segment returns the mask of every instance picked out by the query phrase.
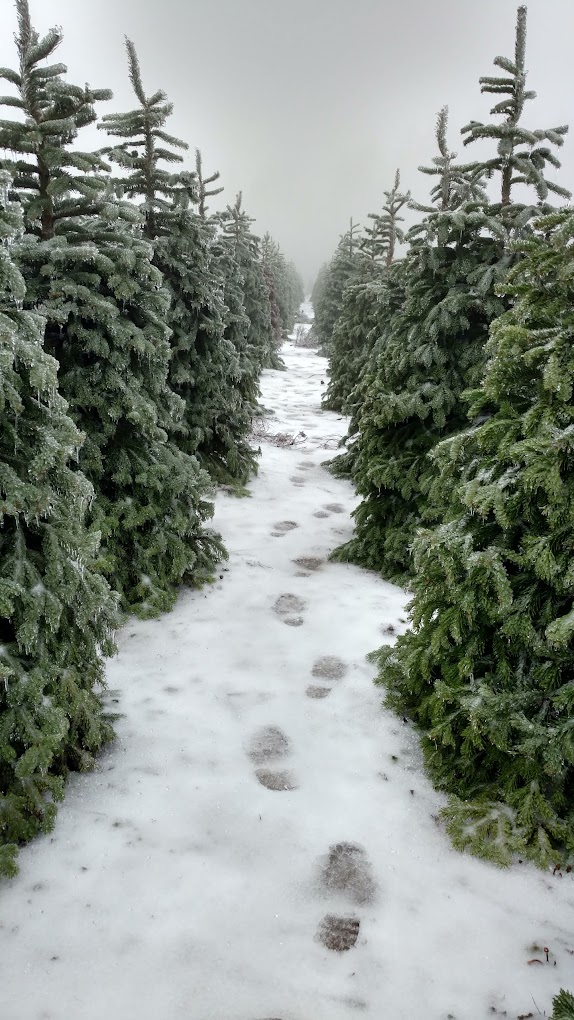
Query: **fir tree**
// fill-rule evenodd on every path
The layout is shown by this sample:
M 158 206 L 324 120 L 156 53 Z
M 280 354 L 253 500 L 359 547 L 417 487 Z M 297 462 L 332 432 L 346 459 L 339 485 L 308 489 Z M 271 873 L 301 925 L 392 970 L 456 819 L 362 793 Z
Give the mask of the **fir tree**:
M 472 166 L 480 172 L 486 172 L 489 177 L 500 175 L 500 201 L 497 211 L 508 224 L 520 228 L 534 215 L 540 213 L 540 207 L 518 202 L 514 193 L 517 185 L 527 185 L 535 190 L 539 204 L 544 204 L 551 192 L 566 199 L 571 195 L 568 191 L 546 178 L 545 171 L 547 164 L 559 169 L 560 163 L 548 144 L 561 146 L 569 127 L 561 126 L 550 129 L 527 129 L 521 123 L 526 103 L 536 98 L 536 92 L 526 89 L 526 33 L 527 7 L 519 6 L 517 13 L 514 60 L 498 55 L 493 62 L 504 74 L 480 77 L 480 85 L 483 93 L 504 97 L 491 108 L 491 115 L 504 118 L 502 122 L 488 123 L 472 120 L 462 130 L 465 146 L 477 141 L 497 140 L 497 154 Z
M 28 284 L 27 304 L 41 307 L 47 321 L 44 347 L 59 362 L 59 383 L 75 422 L 87 436 L 78 461 L 97 491 L 91 519 L 104 538 L 99 566 L 120 593 L 124 607 L 148 615 L 171 607 L 181 580 L 199 583 L 210 575 L 222 549 L 218 538 L 203 528 L 212 511 L 208 479 L 193 459 L 181 453 L 173 440 L 174 431 L 181 427 L 182 403 L 166 385 L 170 351 L 165 323 L 170 302 L 157 269 L 152 266 L 152 247 L 141 237 L 140 217 L 132 205 L 112 200 L 101 157 L 69 148 L 81 127 L 95 120 L 93 101 L 109 94 L 76 88 L 65 81 L 63 65 L 44 66 L 41 61 L 52 54 L 62 38 L 56 29 L 40 40 L 30 24 L 26 0 L 17 0 L 19 72 L 5 72 L 18 89 L 17 103 L 27 120 L 0 122 L 0 143 L 16 153 L 14 183 L 24 205 L 28 241 L 18 247 L 18 258 Z
M 198 186 L 194 175 L 184 171 L 172 173 L 162 165 L 182 162 L 181 151 L 188 146 L 163 130 L 173 107 L 161 90 L 147 97 L 144 90 L 137 55 L 132 42 L 127 40 L 129 75 L 139 106 L 130 112 L 104 116 L 100 126 L 118 141 L 103 151 L 126 171 L 127 177 L 119 181 L 131 197 L 138 200 L 145 219 L 145 233 L 153 245 L 153 263 L 161 272 L 170 294 L 168 324 L 172 330 L 169 384 L 184 401 L 184 431 L 178 443 L 186 453 L 196 455 L 215 480 L 224 479 L 239 473 L 239 480 L 243 479 L 245 462 L 251 459 L 248 416 L 238 400 L 236 390 L 241 374 L 238 352 L 226 335 L 224 292 L 225 282 L 218 268 L 215 245 L 217 231 L 214 222 L 193 211 L 198 199 Z
M 373 228 L 367 228 L 360 249 L 367 257 L 357 259 L 352 282 L 344 292 L 342 308 L 333 330 L 329 362 L 329 384 L 322 404 L 327 409 L 348 414 L 352 409 L 346 405 L 350 395 L 357 387 L 376 338 L 379 325 L 385 324 L 378 317 L 379 310 L 386 305 L 384 296 L 386 272 L 394 261 L 397 244 L 404 240 L 401 211 L 410 199 L 410 193 L 400 193 L 400 174 L 397 169 L 393 188 L 385 193 L 386 201 L 380 214 L 368 214 L 374 222 Z
M 410 247 L 399 272 L 404 298 L 384 324 L 376 343 L 365 382 L 353 459 L 353 478 L 363 500 L 355 512 L 356 531 L 352 540 L 333 554 L 335 559 L 351 560 L 382 572 L 384 577 L 401 583 L 408 579 L 411 566 L 410 547 L 418 525 L 429 515 L 429 492 L 435 474 L 427 454 L 440 439 L 464 427 L 467 415 L 460 398 L 464 388 L 480 377 L 489 322 L 503 309 L 502 301 L 493 292 L 493 284 L 505 271 L 503 230 L 489 213 L 484 192 L 475 176 L 455 167 L 446 143 L 446 110 L 442 110 L 437 123 L 438 156 L 425 172 L 438 176 L 424 223 L 409 233 Z
M 410 200 L 410 192 L 404 193 L 400 191 L 400 172 L 397 168 L 393 189 L 384 192 L 386 199 L 381 213 L 376 214 L 370 213 L 368 218 L 373 220 L 373 226 L 365 229 L 365 235 L 360 246 L 374 262 L 382 261 L 387 267 L 391 265 L 395 258 L 397 245 L 404 241 L 404 231 L 400 225 L 405 219 L 400 213 Z
M 274 340 L 271 319 L 271 307 L 268 287 L 265 278 L 262 260 L 260 239 L 252 231 L 253 220 L 242 207 L 242 195 L 240 191 L 233 206 L 228 205 L 221 218 L 223 231 L 231 240 L 234 256 L 242 275 L 242 289 L 245 312 L 249 321 L 247 340 L 249 355 L 255 369 L 256 378 L 259 378 L 261 372 L 273 356 Z
M 198 211 L 201 218 L 205 219 L 207 215 L 207 198 L 220 194 L 225 190 L 222 186 L 210 190 L 208 186 L 220 180 L 220 172 L 216 171 L 206 178 L 203 173 L 203 166 L 201 153 L 199 149 L 196 149 L 196 176 L 198 191 Z
M 574 746 L 572 739 L 574 712 L 574 441 L 574 358 L 574 213 L 568 209 L 539 221 L 539 233 L 519 243 L 521 259 L 510 273 L 504 292 L 513 304 L 491 327 L 488 367 L 483 385 L 470 394 L 472 427 L 440 444 L 434 453 L 444 491 L 453 493 L 442 525 L 415 539 L 413 629 L 380 654 L 380 681 L 387 686 L 389 704 L 410 715 L 421 728 L 427 764 L 434 782 L 452 796 L 444 815 L 455 845 L 505 865 L 516 852 L 542 866 L 571 859 L 574 852 Z
M 62 798 L 64 778 L 70 769 L 90 769 L 95 753 L 113 734 L 103 712 L 99 691 L 104 683 L 101 653 L 111 654 L 116 604 L 104 579 L 93 570 L 98 535 L 88 532 L 83 521 L 94 492 L 84 475 L 72 468 L 71 461 L 84 439 L 66 413 L 66 404 L 57 391 L 57 363 L 42 350 L 43 318 L 24 309 L 25 283 L 12 257 L 13 243 L 21 228 L 20 204 L 8 202 L 8 176 L 0 172 L 0 876 L 14 875 L 17 847 L 37 833 L 49 831 L 54 822 L 57 801 Z
M 412 568 L 410 547 L 420 521 L 440 520 L 444 507 L 445 488 L 434 484 L 436 475 L 427 457 L 434 444 L 463 426 L 465 414 L 461 396 L 465 387 L 473 384 L 483 364 L 482 350 L 490 320 L 502 310 L 496 288 L 513 260 L 508 255 L 508 239 L 526 232 L 535 207 L 516 200 L 515 187 L 533 186 L 539 201 L 538 211 L 551 208 L 545 202 L 548 193 L 569 194 L 545 178 L 546 165 L 560 166 L 549 145 L 562 145 L 566 128 L 527 130 L 520 125 L 526 102 L 536 94 L 525 89 L 526 10 L 519 7 L 514 62 L 499 56 L 494 62 L 508 74 L 506 78 L 481 78 L 482 91 L 508 96 L 493 108 L 492 114 L 505 116 L 504 123 L 484 125 L 474 121 L 463 130 L 466 142 L 490 137 L 499 141 L 494 158 L 457 168 L 446 144 L 446 113 L 440 114 L 437 132 L 439 155 L 425 172 L 439 175 L 432 196 L 436 212 L 429 212 L 421 227 L 410 233 L 414 243 L 407 259 L 408 282 L 405 306 L 392 320 L 379 347 L 381 357 L 362 410 L 354 478 L 363 501 L 356 511 L 356 537 L 334 555 L 338 558 L 350 559 L 383 572 L 386 577 L 407 584 Z M 483 176 L 501 175 L 501 202 L 489 205 L 481 192 Z
M 337 248 L 329 264 L 321 272 L 321 277 L 314 288 L 313 295 L 314 317 L 313 330 L 322 354 L 329 356 L 335 325 L 342 311 L 344 295 L 346 288 L 352 280 L 360 257 L 360 246 L 357 234 L 360 227 L 351 220 L 349 230 L 341 237 Z

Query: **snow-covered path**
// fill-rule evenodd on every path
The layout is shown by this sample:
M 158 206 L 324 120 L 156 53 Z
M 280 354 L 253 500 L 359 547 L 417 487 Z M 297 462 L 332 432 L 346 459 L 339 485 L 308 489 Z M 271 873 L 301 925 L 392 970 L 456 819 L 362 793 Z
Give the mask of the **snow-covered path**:
M 494 1016 L 542 1016 L 560 985 L 574 986 L 574 889 L 572 875 L 546 876 L 522 865 L 506 873 L 452 851 L 434 817 L 442 802 L 423 776 L 415 735 L 403 721 L 383 710 L 365 654 L 403 628 L 404 592 L 357 568 L 325 562 L 330 550 L 351 534 L 352 488 L 321 469 L 345 423 L 318 407 L 327 363 L 312 352 L 286 345 L 287 373 L 265 373 L 262 402 L 277 413 L 267 420 L 270 433 L 305 433 L 295 446 L 282 448 L 264 441 L 261 467 L 248 501 L 221 495 L 216 520 L 232 556 L 212 589 L 183 593 L 173 614 L 152 622 L 132 622 L 121 632 L 119 654 L 109 665 L 110 695 L 123 715 L 117 725 L 118 739 L 102 758 L 98 773 L 73 778 L 54 832 L 21 852 L 21 876 L 0 888 L 0 1015 L 3 1020 L 367 1020 L 478 1020 Z

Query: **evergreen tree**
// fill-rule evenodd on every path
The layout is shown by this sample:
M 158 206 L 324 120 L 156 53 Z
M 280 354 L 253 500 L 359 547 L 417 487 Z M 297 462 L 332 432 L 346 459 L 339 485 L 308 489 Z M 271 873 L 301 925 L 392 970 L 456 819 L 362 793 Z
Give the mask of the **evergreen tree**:
M 402 583 L 408 580 L 411 567 L 410 548 L 416 529 L 429 513 L 429 492 L 435 473 L 427 454 L 440 439 L 463 428 L 467 417 L 460 397 L 465 387 L 480 378 L 489 322 L 504 308 L 494 291 L 493 285 L 505 271 L 503 229 L 489 213 L 480 180 L 455 166 L 446 142 L 447 111 L 442 110 L 437 121 L 438 155 L 425 171 L 439 177 L 432 196 L 423 224 L 409 233 L 410 247 L 399 275 L 405 294 L 377 339 L 365 384 L 353 460 L 353 478 L 363 500 L 355 512 L 356 531 L 352 540 L 334 553 L 334 559 L 349 559 L 382 572 L 386 578 Z
M 224 191 L 223 187 L 212 188 L 210 191 L 209 186 L 219 180 L 220 174 L 218 170 L 206 178 L 204 176 L 202 158 L 200 150 L 196 148 L 196 176 L 198 192 L 198 211 L 201 218 L 205 219 L 207 214 L 207 198 L 220 194 Z
M 365 229 L 365 235 L 360 246 L 368 255 L 371 260 L 377 262 L 382 261 L 387 267 L 391 265 L 396 256 L 396 246 L 404 241 L 404 231 L 400 225 L 405 220 L 400 211 L 410 202 L 410 192 L 404 193 L 400 191 L 400 172 L 397 168 L 393 189 L 384 192 L 386 199 L 381 213 L 376 214 L 370 213 L 368 218 L 373 220 L 373 226 Z
M 294 327 L 297 310 L 304 297 L 302 283 L 293 264 L 287 262 L 276 243 L 267 232 L 262 239 L 261 250 L 261 259 L 264 277 L 268 290 L 272 332 L 274 347 L 267 359 L 265 367 L 279 369 L 286 368 L 279 355 L 280 346 Z
M 574 284 L 574 211 L 568 209 L 540 220 L 537 233 L 519 244 L 522 259 L 511 271 L 504 290 L 512 305 L 491 327 L 488 368 L 483 384 L 470 394 L 472 427 L 438 445 L 434 455 L 440 470 L 440 484 L 451 496 L 443 525 L 420 533 L 415 541 L 413 629 L 379 654 L 381 682 L 387 686 L 389 704 L 410 715 L 422 729 L 427 764 L 435 784 L 452 795 L 444 815 L 455 845 L 505 865 L 516 852 L 542 866 L 571 859 L 574 852 L 574 643 L 574 399 Z
M 378 313 L 384 304 L 385 273 L 394 261 L 397 243 L 403 242 L 401 209 L 409 202 L 410 194 L 400 193 L 400 174 L 397 169 L 393 188 L 385 193 L 386 201 L 380 214 L 368 214 L 374 223 L 372 228 L 366 228 L 366 234 L 361 243 L 361 250 L 366 257 L 357 257 L 353 280 L 344 292 L 342 308 L 333 330 L 329 361 L 329 383 L 322 405 L 327 409 L 349 414 L 347 400 L 358 384 L 373 346 L 379 324 Z
M 344 292 L 353 278 L 360 255 L 360 245 L 357 234 L 360 227 L 351 220 L 349 230 L 341 237 L 337 248 L 328 266 L 322 269 L 320 281 L 317 281 L 313 294 L 314 317 L 313 330 L 318 342 L 321 354 L 329 356 L 335 325 L 342 311 Z
M 19 72 L 4 72 L 19 90 L 14 104 L 26 114 L 26 120 L 0 122 L 0 143 L 15 152 L 15 186 L 24 205 L 28 242 L 20 245 L 17 254 L 28 285 L 27 304 L 41 307 L 47 321 L 44 347 L 59 362 L 59 383 L 75 422 L 87 436 L 78 461 L 97 491 L 91 519 L 104 538 L 99 566 L 122 596 L 123 607 L 148 615 L 171 607 L 181 580 L 200 583 L 210 575 L 221 552 L 220 540 L 203 526 L 214 510 L 209 500 L 209 481 L 194 459 L 182 454 L 173 440 L 174 430 L 181 428 L 182 404 L 166 384 L 170 350 L 165 322 L 170 302 L 157 269 L 151 265 L 152 247 L 142 238 L 138 214 L 131 204 L 114 201 L 101 171 L 106 168 L 100 157 L 70 148 L 80 128 L 96 120 L 93 102 L 110 94 L 77 88 L 64 81 L 64 65 L 46 66 L 41 62 L 52 54 L 62 39 L 57 29 L 40 40 L 31 25 L 26 0 L 17 0 Z
M 127 40 L 129 75 L 139 106 L 130 112 L 104 116 L 100 126 L 119 141 L 103 151 L 128 174 L 118 182 L 133 199 L 138 199 L 145 219 L 144 232 L 153 244 L 153 263 L 161 272 L 170 294 L 168 324 L 172 331 L 169 383 L 184 402 L 184 431 L 178 443 L 186 453 L 196 455 L 215 480 L 238 476 L 237 481 L 243 480 L 246 462 L 253 460 L 249 442 L 249 419 L 236 394 L 241 375 L 240 360 L 237 351 L 226 335 L 225 282 L 218 266 L 215 245 L 217 230 L 214 222 L 197 214 L 193 208 L 198 199 L 198 186 L 194 175 L 183 171 L 172 173 L 162 166 L 181 162 L 181 151 L 188 146 L 163 130 L 173 107 L 161 90 L 147 97 L 143 87 L 137 55 L 132 42 Z
M 341 444 L 345 446 L 345 451 L 326 463 L 327 469 L 337 477 L 354 478 L 357 467 L 357 459 L 361 449 L 361 415 L 378 366 L 381 347 L 385 340 L 387 325 L 405 302 L 405 269 L 403 260 L 398 260 L 386 269 L 379 280 L 357 291 L 357 317 L 363 324 L 358 326 L 351 320 L 353 305 L 350 301 L 346 303 L 343 321 L 347 321 L 349 330 L 357 329 L 359 333 L 359 353 L 356 365 L 350 367 L 357 381 L 347 394 L 341 408 L 350 418 L 347 434 Z M 352 286 L 349 290 L 351 295 L 355 292 Z M 339 336 L 339 325 L 336 332 Z
M 536 92 L 526 89 L 527 72 L 525 65 L 527 7 L 519 6 L 517 13 L 514 60 L 497 55 L 493 64 L 505 73 L 494 76 L 480 77 L 481 92 L 504 97 L 491 108 L 491 115 L 503 118 L 502 122 L 486 123 L 473 120 L 462 129 L 465 146 L 477 141 L 497 140 L 497 154 L 472 165 L 474 169 L 489 176 L 500 175 L 500 201 L 495 211 L 510 225 L 520 228 L 533 216 L 540 213 L 540 204 L 545 204 L 550 192 L 567 199 L 571 195 L 567 190 L 546 178 L 545 171 L 547 164 L 559 169 L 560 163 L 548 144 L 561 146 L 569 127 L 561 126 L 550 129 L 527 129 L 521 123 L 526 103 L 536 98 Z M 534 189 L 538 199 L 538 206 L 518 202 L 515 193 L 516 185 L 527 185 Z
M 484 125 L 474 121 L 463 130 L 466 142 L 489 138 L 498 139 L 496 157 L 458 168 L 446 144 L 446 111 L 440 115 L 437 132 L 439 154 L 424 172 L 439 175 L 432 195 L 435 212 L 429 212 L 421 227 L 411 232 L 412 247 L 407 259 L 408 282 L 405 305 L 390 323 L 378 348 L 381 355 L 362 409 L 354 477 L 363 501 L 356 511 L 356 537 L 335 554 L 335 558 L 350 559 L 383 572 L 387 578 L 407 583 L 413 566 L 410 549 L 419 522 L 442 519 L 445 489 L 434 484 L 436 476 L 427 456 L 435 444 L 464 425 L 463 389 L 475 382 L 484 362 L 482 351 L 490 321 L 502 310 L 495 286 L 503 279 L 512 260 L 508 255 L 508 240 L 527 232 L 535 206 L 515 200 L 515 187 L 534 186 L 539 203 L 537 212 L 551 208 L 545 203 L 549 192 L 564 195 L 568 192 L 545 179 L 546 165 L 560 166 L 549 145 L 562 145 L 567 128 L 527 130 L 520 124 L 526 102 L 536 95 L 525 89 L 526 10 L 521 7 L 518 12 L 514 61 L 498 56 L 495 62 L 508 76 L 481 78 L 482 91 L 507 96 L 491 110 L 494 116 L 504 116 L 504 122 Z M 482 191 L 482 178 L 500 174 L 501 202 L 489 205 Z
M 111 654 L 116 604 L 104 579 L 93 570 L 98 536 L 88 532 L 83 521 L 94 492 L 84 475 L 73 469 L 70 462 L 84 439 L 66 413 L 66 404 L 57 391 L 57 363 L 42 350 L 44 319 L 23 309 L 26 285 L 12 257 L 14 239 L 22 230 L 20 204 L 8 201 L 9 177 L 0 170 L 0 877 L 15 874 L 17 847 L 37 833 L 49 831 L 54 822 L 57 801 L 62 798 L 64 778 L 70 769 L 90 769 L 94 754 L 113 733 L 103 713 L 99 690 L 105 684 L 101 654 Z
M 264 273 L 262 260 L 260 239 L 253 233 L 251 228 L 254 221 L 242 207 L 242 195 L 240 191 L 233 206 L 228 205 L 222 216 L 223 231 L 231 240 L 234 256 L 242 275 L 242 289 L 245 312 L 249 321 L 247 340 L 249 355 L 255 370 L 257 380 L 262 370 L 273 356 L 274 340 L 271 319 L 271 308 L 269 292 Z

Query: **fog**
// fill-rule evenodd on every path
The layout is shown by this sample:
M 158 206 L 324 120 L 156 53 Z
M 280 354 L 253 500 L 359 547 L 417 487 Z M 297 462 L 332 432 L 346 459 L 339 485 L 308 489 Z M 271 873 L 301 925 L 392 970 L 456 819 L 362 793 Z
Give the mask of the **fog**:
M 510 0 L 287 0 L 101 0 L 88 4 L 74 0 L 29 0 L 33 21 L 41 32 L 58 23 L 66 34 L 57 58 L 68 64 L 70 81 L 114 89 L 114 101 L 101 105 L 101 113 L 135 106 L 127 76 L 123 37 L 127 33 L 136 43 L 147 93 L 163 88 L 176 107 L 168 129 L 191 144 L 190 161 L 196 146 L 202 149 L 206 171 L 220 170 L 225 192 L 215 200 L 225 206 L 241 188 L 246 209 L 256 218 L 258 232 L 269 230 L 309 283 L 322 262 L 329 258 L 350 217 L 364 224 L 369 211 L 378 211 L 399 166 L 403 182 L 419 201 L 427 198 L 429 181 L 416 171 L 434 155 L 434 124 L 438 109 L 450 105 L 450 146 L 461 151 L 459 130 L 470 119 L 486 119 L 493 98 L 479 94 L 478 76 L 491 73 L 494 55 L 513 56 L 516 1 Z M 539 94 L 529 107 L 524 123 L 532 127 L 549 127 L 574 120 L 574 63 L 571 58 L 574 18 L 573 0 L 531 0 L 528 4 L 527 84 Z M 2 0 L 1 65 L 16 66 L 12 36 L 17 20 L 11 0 Z M 569 136 L 561 153 L 560 183 L 574 190 L 574 139 Z M 81 137 L 83 149 L 105 144 L 104 136 L 86 130 Z M 464 159 L 471 158 L 472 148 L 464 151 Z

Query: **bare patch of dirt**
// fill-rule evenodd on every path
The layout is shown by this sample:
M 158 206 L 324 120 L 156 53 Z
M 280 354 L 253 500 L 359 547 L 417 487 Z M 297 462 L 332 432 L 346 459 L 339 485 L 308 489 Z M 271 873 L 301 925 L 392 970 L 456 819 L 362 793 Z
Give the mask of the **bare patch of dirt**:
M 334 915 L 326 915 L 321 921 L 317 932 L 316 939 L 329 949 L 336 952 L 343 952 L 351 949 L 357 942 L 360 926 L 360 922 L 358 918 L 351 916 L 342 917 Z
M 306 695 L 313 699 L 322 699 L 328 696 L 332 688 L 324 687 L 316 685 L 309 685 L 306 690 Z
M 321 567 L 324 561 L 320 557 L 305 556 L 295 559 L 293 562 L 298 566 L 304 570 L 315 571 Z
M 273 771 L 265 769 L 258 769 L 255 774 L 260 784 L 272 791 L 286 791 L 298 789 L 298 785 L 295 781 L 293 775 L 288 771 Z
M 371 873 L 371 866 L 365 850 L 361 845 L 348 842 L 341 842 L 331 846 L 322 866 L 322 883 L 329 891 L 346 893 L 356 904 L 364 904 L 370 902 L 375 897 L 376 885 Z
M 325 505 L 325 509 L 333 513 L 344 513 L 345 511 L 344 507 L 341 504 L 335 503 Z
M 333 680 L 340 680 L 346 673 L 348 668 L 346 663 L 336 656 L 328 655 L 321 657 L 315 661 L 311 671 L 313 676 Z
M 256 764 L 262 764 L 273 759 L 285 756 L 289 751 L 290 746 L 288 738 L 280 728 L 275 726 L 269 726 L 260 728 L 254 735 L 250 744 L 248 754 L 252 761 Z

